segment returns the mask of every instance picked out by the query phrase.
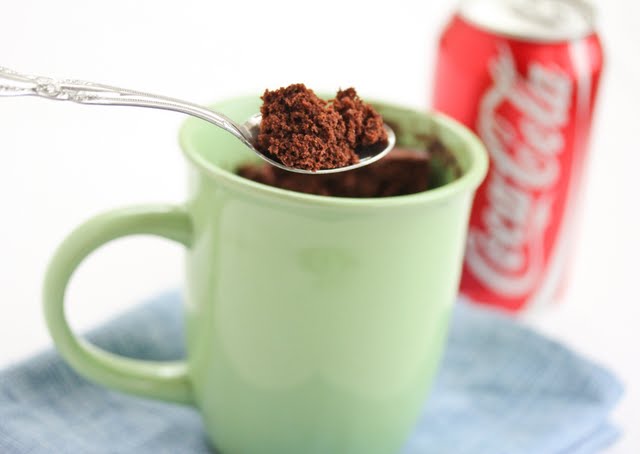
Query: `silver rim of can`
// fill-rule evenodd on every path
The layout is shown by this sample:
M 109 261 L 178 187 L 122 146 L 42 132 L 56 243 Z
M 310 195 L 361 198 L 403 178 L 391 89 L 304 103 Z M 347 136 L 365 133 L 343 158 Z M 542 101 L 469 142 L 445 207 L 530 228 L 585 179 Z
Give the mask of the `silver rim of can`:
M 479 27 L 508 37 L 535 42 L 562 42 L 581 38 L 593 32 L 595 27 L 595 10 L 590 0 L 462 0 L 458 9 L 460 16 L 465 20 Z

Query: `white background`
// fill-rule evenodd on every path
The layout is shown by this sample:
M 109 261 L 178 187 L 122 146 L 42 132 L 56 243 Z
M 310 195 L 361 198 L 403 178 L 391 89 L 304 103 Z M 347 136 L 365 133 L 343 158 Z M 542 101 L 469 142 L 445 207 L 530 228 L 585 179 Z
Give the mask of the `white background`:
M 366 9 L 354 2 L 215 2 L 112 1 L 100 4 L 78 0 L 23 1 L 6 4 L 0 17 L 0 65 L 34 73 L 98 81 L 205 102 L 300 81 L 320 91 L 353 85 L 362 94 L 422 108 L 427 106 L 436 37 L 454 4 L 449 1 L 367 3 Z M 77 224 L 100 211 L 128 204 L 148 202 L 180 202 L 185 194 L 185 169 L 176 141 L 176 131 L 183 118 L 176 114 L 123 108 L 89 107 L 40 100 L 1 98 L 0 109 L 0 366 L 11 364 L 50 344 L 41 314 L 40 288 L 46 263 L 58 243 Z M 614 416 L 626 434 L 610 453 L 640 453 L 640 326 L 640 298 L 638 292 L 640 148 L 639 144 L 640 66 L 637 53 L 640 42 L 640 7 L 636 1 L 601 1 L 599 22 L 608 55 L 606 72 L 597 115 L 572 279 L 564 302 L 527 320 L 578 351 L 616 371 L 628 388 Z M 176 246 L 156 239 L 140 238 L 118 241 L 89 259 L 81 268 L 71 286 L 67 313 L 77 329 L 85 329 L 157 291 L 181 284 L 181 250 Z

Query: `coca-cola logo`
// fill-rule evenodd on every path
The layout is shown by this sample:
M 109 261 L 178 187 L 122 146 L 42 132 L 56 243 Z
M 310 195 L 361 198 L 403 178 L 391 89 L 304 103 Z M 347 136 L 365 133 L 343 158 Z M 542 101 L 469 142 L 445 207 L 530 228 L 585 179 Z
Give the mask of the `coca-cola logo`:
M 491 169 L 486 188 L 486 203 L 480 207 L 479 220 L 470 227 L 467 246 L 466 263 L 469 270 L 480 282 L 493 291 L 508 297 L 521 297 L 530 292 L 539 280 L 544 269 L 544 236 L 550 222 L 555 187 L 560 176 L 560 164 L 558 156 L 564 149 L 563 126 L 567 124 L 572 91 L 571 79 L 559 68 L 544 66 L 536 62 L 529 63 L 526 77 L 519 75 L 510 49 L 504 45 L 489 65 L 493 83 L 482 97 L 477 124 L 477 129 L 491 156 Z

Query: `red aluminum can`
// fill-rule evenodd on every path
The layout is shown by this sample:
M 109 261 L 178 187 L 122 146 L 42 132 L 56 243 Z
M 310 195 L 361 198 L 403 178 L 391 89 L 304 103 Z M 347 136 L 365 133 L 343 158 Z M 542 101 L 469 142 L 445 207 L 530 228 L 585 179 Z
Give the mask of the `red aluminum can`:
M 469 0 L 462 3 L 441 36 L 439 44 L 433 97 L 434 109 L 450 115 L 474 130 L 484 142 L 490 154 L 490 169 L 487 178 L 477 193 L 472 210 L 460 294 L 474 302 L 494 305 L 514 311 L 557 301 L 565 280 L 574 232 L 575 213 L 584 167 L 594 105 L 603 64 L 603 53 L 600 41 L 593 28 L 593 12 L 589 4 L 582 0 Z

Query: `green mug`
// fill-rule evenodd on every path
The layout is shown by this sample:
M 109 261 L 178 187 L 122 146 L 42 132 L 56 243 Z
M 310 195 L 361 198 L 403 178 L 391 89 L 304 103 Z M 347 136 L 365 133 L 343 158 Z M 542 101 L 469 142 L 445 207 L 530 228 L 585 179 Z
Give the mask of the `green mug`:
M 95 217 L 75 230 L 56 251 L 45 278 L 44 307 L 48 327 L 60 353 L 80 374 L 102 385 L 133 394 L 196 406 L 202 414 L 212 443 L 224 454 L 383 454 L 396 453 L 410 434 L 418 418 L 441 355 L 460 275 L 468 218 L 474 192 L 486 174 L 487 154 L 475 135 L 449 118 L 378 103 L 376 107 L 396 130 L 399 145 L 416 146 L 425 134 L 438 137 L 456 156 L 463 175 L 444 186 L 421 193 L 398 197 L 359 199 L 325 197 L 287 191 L 246 180 L 233 173 L 238 164 L 260 160 L 230 134 L 198 119 L 188 119 L 180 132 L 181 146 L 190 164 L 190 190 L 187 202 L 180 206 L 145 206 L 120 209 Z M 121 357 L 99 349 L 73 334 L 64 315 L 64 294 L 70 276 L 85 257 L 101 245 L 116 238 L 140 234 L 158 235 L 184 244 L 186 251 L 185 315 L 187 356 L 184 362 L 150 362 Z M 259 110 L 258 97 L 242 97 L 219 103 L 214 107 L 240 122 Z

